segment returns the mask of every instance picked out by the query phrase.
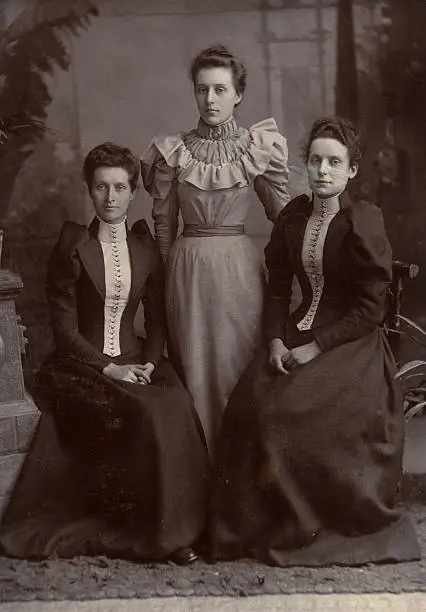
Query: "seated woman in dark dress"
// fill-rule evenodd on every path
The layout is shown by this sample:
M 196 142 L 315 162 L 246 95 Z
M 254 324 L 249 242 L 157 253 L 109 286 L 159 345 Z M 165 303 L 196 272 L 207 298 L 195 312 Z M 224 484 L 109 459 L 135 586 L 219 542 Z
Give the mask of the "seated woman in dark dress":
M 401 391 L 394 381 L 394 361 L 380 327 L 385 315 L 387 289 L 391 280 L 391 251 L 384 229 L 381 211 L 369 202 L 351 201 L 345 191 L 348 181 L 357 174 L 360 157 L 359 137 L 350 122 L 340 118 L 327 118 L 314 123 L 306 151 L 307 174 L 314 197 L 302 195 L 289 202 L 279 216 L 265 252 L 269 275 L 266 317 L 266 345 L 241 378 L 230 399 L 224 418 L 213 499 L 211 533 L 213 559 L 225 559 L 252 556 L 278 566 L 295 565 L 359 564 L 419 559 L 419 549 L 411 521 L 394 506 L 401 477 L 404 425 Z M 289 308 L 293 275 L 298 278 L 302 295 L 301 305 L 290 315 Z
M 39 427 L 0 529 L 0 548 L 4 554 L 20 557 L 72 556 L 102 554 L 142 560 L 162 560 L 170 558 L 181 564 L 196 560 L 192 547 L 200 538 L 205 528 L 208 463 L 206 449 L 192 401 L 170 364 L 162 355 L 164 340 L 163 271 L 160 257 L 145 221 L 137 221 L 130 232 L 127 226 L 126 215 L 138 183 L 139 162 L 128 149 L 107 142 L 92 150 L 85 160 L 83 170 L 96 215 L 88 228 L 73 222 L 66 222 L 50 258 L 47 277 L 47 290 L 56 349 L 41 369 L 40 378 L 42 415 Z M 140 300 L 144 307 L 146 339 L 142 340 L 134 332 L 134 320 Z

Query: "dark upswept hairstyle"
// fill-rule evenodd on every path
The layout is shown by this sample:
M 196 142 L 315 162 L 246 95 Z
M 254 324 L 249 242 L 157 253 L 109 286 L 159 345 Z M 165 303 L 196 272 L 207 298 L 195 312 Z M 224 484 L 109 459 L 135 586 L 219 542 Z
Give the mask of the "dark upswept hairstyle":
M 199 53 L 193 61 L 191 65 L 190 73 L 191 79 L 194 85 L 199 71 L 205 68 L 221 67 L 230 69 L 232 73 L 234 86 L 238 95 L 243 95 L 246 89 L 247 75 L 247 71 L 244 63 L 240 60 L 223 45 L 217 45 L 205 49 Z
M 105 142 L 92 149 L 87 155 L 83 164 L 83 176 L 90 191 L 92 185 L 94 174 L 97 168 L 102 167 L 119 167 L 126 170 L 129 177 L 129 181 L 132 191 L 135 191 L 138 185 L 140 172 L 140 165 L 139 161 L 133 153 L 127 148 L 111 142 Z
M 356 164 L 359 165 L 362 157 L 362 146 L 359 134 L 354 125 L 347 119 L 335 116 L 336 117 L 324 117 L 315 121 L 312 127 L 306 144 L 303 149 L 303 156 L 306 163 L 309 157 L 311 145 L 314 140 L 318 138 L 332 138 L 337 140 L 348 149 L 350 165 Z

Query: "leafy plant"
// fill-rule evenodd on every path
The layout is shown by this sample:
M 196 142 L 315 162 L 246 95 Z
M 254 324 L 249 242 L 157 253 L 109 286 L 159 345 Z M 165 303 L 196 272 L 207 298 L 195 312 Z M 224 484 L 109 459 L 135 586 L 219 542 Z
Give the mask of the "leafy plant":
M 15 181 L 25 161 L 46 131 L 45 121 L 51 98 L 43 76 L 52 72 L 55 65 L 65 70 L 69 67 L 70 59 L 60 32 L 76 35 L 82 28 L 87 28 L 91 16 L 99 14 L 94 0 L 33 0 L 0 36 L 0 184 L 2 185 L 0 203 L 0 220 L 5 217 Z
M 417 359 L 409 361 L 400 366 L 395 376 L 402 384 L 404 396 L 404 414 L 406 423 L 413 417 L 421 413 L 426 406 L 426 361 Z M 406 338 L 419 344 L 426 347 L 426 330 L 410 319 L 396 313 L 395 318 L 398 327 L 387 329 L 389 334 L 396 334 L 402 338 Z

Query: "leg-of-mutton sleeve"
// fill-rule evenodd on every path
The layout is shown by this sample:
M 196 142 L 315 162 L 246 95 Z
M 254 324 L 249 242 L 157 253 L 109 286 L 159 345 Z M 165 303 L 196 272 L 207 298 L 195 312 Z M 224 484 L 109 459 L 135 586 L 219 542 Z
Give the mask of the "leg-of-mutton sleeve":
M 166 337 L 166 324 L 164 290 L 164 266 L 160 256 L 159 250 L 144 219 L 133 224 L 132 231 L 148 248 L 148 253 L 150 257 L 150 270 L 141 300 L 144 308 L 145 336 L 146 334 L 143 359 L 157 365 L 161 358 L 165 343 Z
M 347 238 L 347 279 L 346 284 L 341 291 L 347 291 L 351 300 L 351 304 L 346 314 L 336 322 L 312 330 L 315 339 L 323 352 L 341 344 L 357 339 L 367 334 L 382 323 L 386 313 L 387 291 L 392 279 L 392 257 L 391 248 L 385 232 L 382 214 L 379 208 L 366 202 L 354 202 L 345 211 L 349 218 L 350 228 Z
M 146 153 L 141 157 L 141 173 L 144 186 L 147 191 L 153 198 L 153 210 L 152 214 L 154 221 L 155 238 L 159 247 L 162 259 L 166 260 L 170 247 L 176 238 L 178 229 L 179 204 L 176 189 L 176 170 L 168 165 L 155 144 L 152 144 Z
M 288 317 L 292 290 L 293 272 L 291 268 L 289 260 L 288 247 L 285 234 L 285 227 L 287 220 L 286 211 L 283 211 L 273 228 L 270 240 L 265 249 L 265 258 L 268 271 L 268 282 L 266 295 L 265 320 L 265 337 L 268 341 L 274 338 L 279 338 L 285 341 L 285 330 Z
M 60 353 L 70 355 L 100 371 L 112 360 L 89 343 L 79 331 L 78 320 L 76 287 L 81 271 L 81 265 L 77 252 L 78 245 L 88 237 L 88 231 L 86 227 L 70 222 L 65 223 L 58 241 L 53 250 L 49 261 L 46 282 L 46 291 L 50 309 L 52 329 L 56 347 Z
M 267 218 L 274 223 L 278 217 L 279 214 L 289 201 L 290 197 L 288 190 L 289 173 L 288 166 L 288 151 L 286 139 L 280 133 L 276 132 L 272 150 L 272 154 L 267 167 L 264 173 L 256 177 L 254 181 L 254 188 L 258 196 L 264 207 Z

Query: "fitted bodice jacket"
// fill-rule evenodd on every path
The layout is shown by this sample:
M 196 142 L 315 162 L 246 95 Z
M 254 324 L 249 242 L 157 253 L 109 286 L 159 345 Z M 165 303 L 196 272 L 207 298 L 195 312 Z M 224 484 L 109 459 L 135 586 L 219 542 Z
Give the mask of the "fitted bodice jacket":
M 66 223 L 51 256 L 46 288 L 51 311 L 52 325 L 57 351 L 61 354 L 71 356 L 100 371 L 114 359 L 103 353 L 104 340 L 105 268 L 101 245 L 98 239 L 99 220 L 95 219 L 89 228 L 72 222 Z M 157 365 L 161 355 L 164 343 L 163 273 L 161 260 L 145 221 L 138 221 L 126 235 L 131 268 L 131 287 L 128 301 L 121 318 L 119 334 L 121 355 L 138 356 Z M 146 341 L 138 337 L 134 330 L 134 319 L 141 299 L 144 306 Z
M 312 201 L 305 195 L 298 197 L 289 204 L 279 217 L 266 252 L 266 258 L 270 276 L 267 299 L 266 338 L 278 337 L 286 340 L 290 345 L 307 343 L 315 339 L 323 352 L 341 344 L 361 337 L 382 323 L 386 313 L 386 295 L 392 276 L 392 258 L 390 246 L 385 234 L 381 210 L 365 201 L 351 202 L 344 193 L 340 199 L 341 209 L 332 219 L 327 232 L 321 257 L 321 274 L 310 283 L 303 261 L 303 243 L 307 224 L 312 212 Z M 289 316 L 289 308 L 293 275 L 296 276 L 301 288 L 302 302 L 295 312 Z M 310 308 L 313 313 L 308 325 L 300 330 L 300 322 L 305 319 Z

